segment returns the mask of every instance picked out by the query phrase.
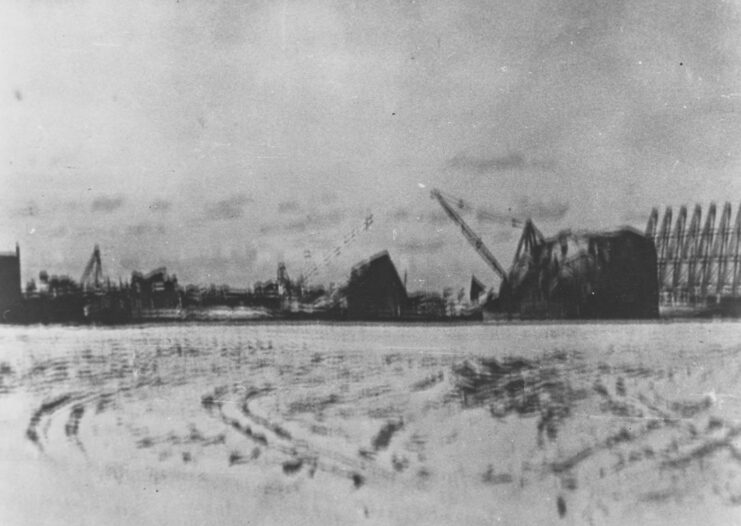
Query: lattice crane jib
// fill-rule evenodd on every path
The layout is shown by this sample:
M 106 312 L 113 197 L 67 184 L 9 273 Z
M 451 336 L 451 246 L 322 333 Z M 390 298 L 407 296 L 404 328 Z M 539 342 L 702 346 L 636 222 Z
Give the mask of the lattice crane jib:
M 443 195 L 441 191 L 437 189 L 433 189 L 431 193 L 431 197 L 436 199 L 446 213 L 461 229 L 463 235 L 487 264 L 497 275 L 503 282 L 507 282 L 507 274 L 496 258 L 484 243 L 480 237 L 466 222 L 463 218 Z M 461 210 L 466 207 L 465 203 L 459 199 L 455 199 L 456 203 Z M 513 226 L 515 221 L 512 221 Z
M 304 250 L 304 257 L 306 261 L 306 266 L 300 280 L 307 285 L 309 279 L 319 273 L 321 269 L 331 264 L 333 260 L 337 258 L 356 241 L 359 236 L 365 232 L 369 231 L 374 221 L 374 217 L 371 212 L 364 217 L 362 224 L 356 226 L 350 231 L 344 235 L 341 243 L 335 246 L 324 254 L 320 261 L 316 262 L 313 258 L 313 254 L 311 250 Z
M 103 275 L 101 258 L 99 246 L 95 245 L 93 252 L 84 270 L 80 280 L 81 287 L 84 289 L 97 289 L 101 287 L 103 282 Z

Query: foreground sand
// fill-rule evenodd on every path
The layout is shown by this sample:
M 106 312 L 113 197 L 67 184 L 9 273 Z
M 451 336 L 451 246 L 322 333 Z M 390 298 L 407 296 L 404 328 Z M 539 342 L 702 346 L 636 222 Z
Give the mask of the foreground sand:
M 99 330 L 62 328 L 1 328 L 0 341 L 0 524 L 11 524 L 739 524 L 741 518 L 741 323 L 666 324 L 413 326 L 333 325 L 173 326 Z

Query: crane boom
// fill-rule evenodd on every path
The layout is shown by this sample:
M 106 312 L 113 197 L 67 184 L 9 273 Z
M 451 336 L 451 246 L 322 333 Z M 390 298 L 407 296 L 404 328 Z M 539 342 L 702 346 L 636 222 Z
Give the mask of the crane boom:
M 83 288 L 98 288 L 102 282 L 102 266 L 100 252 L 98 245 L 95 245 L 92 255 L 85 268 L 81 278 L 80 283 Z
M 463 233 L 466 238 L 484 260 L 503 281 L 507 281 L 507 277 L 506 273 L 495 257 L 481 239 L 470 227 L 445 198 L 438 189 L 432 189 L 431 196 L 437 200 L 447 214 L 454 222 L 460 226 Z
M 327 265 L 335 258 L 340 256 L 344 248 L 350 246 L 361 233 L 369 230 L 374 221 L 373 214 L 369 213 L 365 218 L 362 225 L 357 226 L 344 236 L 342 244 L 334 247 L 331 251 L 326 253 L 320 263 L 314 263 L 303 273 L 303 279 L 306 280 L 318 273 L 321 267 Z M 311 260 L 311 252 L 307 250 L 305 253 L 306 260 Z

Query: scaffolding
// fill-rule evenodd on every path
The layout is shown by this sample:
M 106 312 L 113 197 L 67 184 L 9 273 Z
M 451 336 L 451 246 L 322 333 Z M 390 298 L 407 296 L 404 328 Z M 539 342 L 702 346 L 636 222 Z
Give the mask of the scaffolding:
M 735 223 L 731 225 L 732 213 L 731 203 L 725 202 L 720 217 L 716 222 L 717 208 L 715 203 L 711 203 L 703 220 L 703 209 L 698 203 L 695 207 L 687 225 L 688 211 L 687 206 L 681 206 L 674 220 L 672 207 L 666 207 L 659 227 L 659 208 L 652 209 L 646 229 L 646 235 L 654 241 L 657 254 L 657 272 L 661 303 L 666 304 L 683 304 L 718 303 L 725 299 L 738 299 L 741 295 L 740 285 L 741 271 L 741 203 L 737 210 Z

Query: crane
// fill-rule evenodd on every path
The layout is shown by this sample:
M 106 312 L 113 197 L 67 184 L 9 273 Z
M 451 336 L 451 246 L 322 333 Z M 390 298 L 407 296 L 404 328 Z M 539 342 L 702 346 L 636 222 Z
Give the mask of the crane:
M 360 234 L 369 230 L 374 220 L 372 212 L 364 218 L 363 224 L 355 227 L 343 237 L 343 241 L 341 245 L 337 245 L 330 251 L 326 253 L 322 259 L 321 263 L 316 263 L 312 262 L 311 266 L 306 270 L 303 276 L 303 281 L 308 283 L 308 279 L 318 273 L 321 267 L 328 265 L 332 260 L 340 255 L 344 249 L 351 245 Z M 308 262 L 312 260 L 311 251 L 307 250 L 304 255 Z
M 483 242 L 481 238 L 475 233 L 438 189 L 433 189 L 431 193 L 431 197 L 436 199 L 450 218 L 458 225 L 460 226 L 463 233 L 466 238 L 484 260 L 501 279 L 503 282 L 507 282 L 507 274 L 495 257 Z M 466 208 L 465 203 L 461 200 L 457 200 L 458 208 Z
M 80 284 L 83 289 L 98 289 L 102 284 L 102 266 L 100 252 L 98 245 L 95 245 L 92 255 L 85 268 L 80 280 Z

